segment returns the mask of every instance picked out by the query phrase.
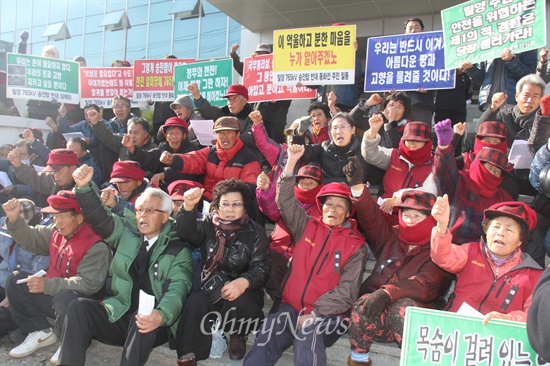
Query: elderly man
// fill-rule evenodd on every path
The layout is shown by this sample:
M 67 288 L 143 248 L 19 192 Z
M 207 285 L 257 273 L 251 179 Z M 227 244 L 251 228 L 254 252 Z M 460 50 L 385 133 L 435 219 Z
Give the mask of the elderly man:
M 8 158 L 14 169 L 15 175 L 20 182 L 29 186 L 42 195 L 46 197 L 61 190 L 70 190 L 74 185 L 72 174 L 79 164 L 78 158 L 76 153 L 68 149 L 56 149 L 51 151 L 48 157 L 46 169 L 40 174 L 31 166 L 23 163 L 22 158 L 18 150 L 14 149 L 9 153 Z M 47 173 L 53 172 L 52 175 Z
M 28 334 L 24 342 L 10 351 L 10 356 L 17 358 L 28 356 L 39 349 L 53 344 L 61 334 L 67 308 L 71 301 L 80 297 L 88 297 L 98 292 L 103 286 L 108 273 L 111 254 L 107 246 L 85 221 L 79 206 L 72 192 L 68 191 L 61 191 L 47 198 L 49 206 L 41 211 L 54 214 L 53 225 L 30 227 L 21 216 L 21 203 L 15 198 L 2 205 L 7 217 L 7 229 L 14 240 L 24 248 L 38 254 L 50 256 L 50 264 L 44 277 L 29 277 L 27 272 L 16 272 L 6 282 L 6 291 L 12 316 L 22 332 Z M 52 318 L 56 320 L 55 334 L 47 318 Z M 20 280 L 27 281 L 22 284 Z
M 248 91 L 245 86 L 238 84 L 234 84 L 228 87 L 226 94 L 222 97 L 227 99 L 227 106 L 222 108 L 213 106 L 201 96 L 197 83 L 192 83 L 188 85 L 188 89 L 194 98 L 194 102 L 198 110 L 205 119 L 209 119 L 216 120 L 221 117 L 226 116 L 233 116 L 238 120 L 240 128 L 240 138 L 245 145 L 253 149 L 257 152 L 254 139 L 251 130 L 253 124 L 248 115 L 252 112 L 252 108 L 248 103 Z
M 118 193 L 113 188 L 107 188 L 102 191 L 101 197 L 105 205 L 110 208 L 112 212 L 120 216 L 124 216 L 124 211 L 127 207 L 130 211 L 134 211 L 135 202 L 148 186 L 148 182 L 145 178 L 145 173 L 138 162 L 127 160 L 129 161 L 116 162 L 113 167 L 110 182 L 116 186 Z
M 201 120 L 204 118 L 197 112 L 194 111 L 195 107 L 191 98 L 187 95 L 181 95 L 175 99 L 173 103 L 170 104 L 170 108 L 176 116 L 184 120 L 188 123 L 192 120 Z M 161 142 L 166 140 L 166 137 L 160 129 L 160 125 L 155 134 L 155 138 L 157 142 Z M 188 137 L 190 141 L 196 140 L 196 136 L 191 127 L 189 127 L 188 133 Z
M 167 185 L 176 180 L 184 179 L 197 181 L 202 183 L 203 179 L 202 175 L 197 175 L 181 174 L 168 167 L 165 167 L 159 160 L 163 152 L 166 151 L 172 154 L 177 153 L 184 154 L 193 151 L 198 150 L 198 145 L 190 142 L 188 138 L 188 124 L 184 119 L 177 117 L 171 117 L 166 122 L 159 130 L 165 137 L 166 141 L 159 144 L 159 147 L 147 151 L 134 145 L 126 136 L 123 138 L 122 143 L 128 150 L 130 158 L 140 163 L 143 169 L 154 174 L 151 180 L 152 185 L 159 187 L 161 182 Z
M 178 172 L 188 174 L 205 174 L 204 186 L 205 190 L 204 197 L 212 202 L 212 192 L 217 182 L 229 178 L 236 178 L 248 183 L 255 185 L 257 177 L 261 171 L 259 162 L 255 154 L 248 148 L 243 143 L 239 138 L 241 129 L 241 125 L 236 117 L 219 117 L 215 123 L 213 129 L 217 136 L 217 142 L 215 146 L 205 148 L 185 154 L 172 154 L 168 152 L 164 152 L 160 158 L 160 161 Z
M 189 249 L 177 238 L 173 221 L 170 217 L 172 205 L 170 197 L 163 191 L 153 188 L 147 189 L 136 202 L 135 215 L 127 211 L 125 218 L 114 215 L 102 205 L 97 188 L 92 182 L 93 169 L 85 165 L 74 172 L 76 197 L 82 209 L 84 217 L 101 237 L 116 250 L 110 269 L 112 277 L 112 291 L 115 295 L 100 302 L 87 299 L 80 299 L 71 303 L 67 312 L 59 361 L 63 365 L 85 365 L 86 350 L 93 339 L 113 345 L 124 346 L 120 365 L 145 365 L 152 348 L 168 340 L 169 331 L 175 332 L 184 301 L 192 287 L 191 257 Z M 144 297 L 150 298 L 154 308 L 148 312 L 139 308 Z
M 90 166 L 94 167 L 94 175 L 93 179 L 96 184 L 101 185 L 103 182 L 101 171 L 97 162 L 88 151 L 89 146 L 85 139 L 79 137 L 75 137 L 70 139 L 67 143 L 67 149 L 74 151 L 78 158 L 79 166 L 86 164 Z

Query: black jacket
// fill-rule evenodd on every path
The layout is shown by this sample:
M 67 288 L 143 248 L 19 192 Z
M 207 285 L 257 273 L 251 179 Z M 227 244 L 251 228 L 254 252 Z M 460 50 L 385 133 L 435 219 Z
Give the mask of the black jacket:
M 260 289 L 265 285 L 271 270 L 271 262 L 269 254 L 269 243 L 264 228 L 255 222 L 250 220 L 246 227 L 240 231 L 226 244 L 222 263 L 219 268 L 233 280 L 240 277 L 247 279 L 250 284 L 249 291 Z M 180 209 L 177 216 L 177 234 L 190 245 L 201 249 L 203 266 L 209 253 L 217 244 L 216 238 L 215 227 L 211 220 L 213 215 L 209 214 L 201 218 L 197 218 L 197 210 L 187 211 Z

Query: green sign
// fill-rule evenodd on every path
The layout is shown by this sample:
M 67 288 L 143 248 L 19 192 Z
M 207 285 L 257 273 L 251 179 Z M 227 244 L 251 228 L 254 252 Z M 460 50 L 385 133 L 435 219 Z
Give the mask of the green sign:
M 459 68 L 466 61 L 474 63 L 500 58 L 504 50 L 509 49 L 514 53 L 518 53 L 546 46 L 546 20 L 545 13 L 546 1 L 540 0 L 472 0 L 441 11 L 442 22 L 445 44 L 445 69 Z
M 79 100 L 79 64 L 75 62 L 63 60 L 28 55 L 8 53 L 7 76 L 7 96 L 11 98 L 17 98 L 50 101 L 56 101 L 60 103 L 78 104 Z
M 225 106 L 228 102 L 221 97 L 225 94 L 228 86 L 232 84 L 232 61 L 230 58 L 220 60 L 192 63 L 194 64 L 179 65 L 174 67 L 174 97 L 176 98 L 181 95 L 188 95 L 189 93 L 187 86 L 192 83 L 197 83 L 202 97 L 207 100 L 210 104 L 218 106 Z
M 406 313 L 400 364 L 404 366 L 419 365 L 471 366 L 510 365 L 542 365 L 546 364 L 537 355 L 528 342 L 525 323 L 494 319 L 484 326 L 481 318 L 454 313 L 420 308 L 408 307 Z

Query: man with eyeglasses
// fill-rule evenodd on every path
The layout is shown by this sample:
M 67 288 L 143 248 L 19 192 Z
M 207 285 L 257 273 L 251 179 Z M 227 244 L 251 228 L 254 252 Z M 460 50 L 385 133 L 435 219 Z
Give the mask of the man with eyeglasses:
M 173 203 L 167 193 L 155 188 L 148 188 L 136 201 L 135 215 L 127 211 L 125 217 L 114 215 L 102 205 L 98 190 L 92 181 L 93 169 L 85 165 L 75 171 L 73 175 L 76 184 L 75 195 L 85 218 L 97 234 L 116 250 L 110 267 L 112 296 L 104 299 L 101 303 L 83 298 L 71 303 L 66 315 L 59 361 L 62 365 L 85 365 L 86 351 L 93 338 L 104 343 L 123 347 L 120 365 L 145 365 L 152 348 L 167 342 L 170 331 L 175 334 L 183 304 L 192 286 L 191 254 L 185 243 L 177 237 L 173 220 L 170 216 Z M 141 306 L 146 296 L 152 302 L 152 310 L 145 311 Z

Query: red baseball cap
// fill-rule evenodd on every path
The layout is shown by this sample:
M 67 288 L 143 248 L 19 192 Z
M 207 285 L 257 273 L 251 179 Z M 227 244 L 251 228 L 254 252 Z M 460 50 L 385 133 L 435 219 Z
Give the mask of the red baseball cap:
M 114 164 L 112 172 L 110 178 L 110 183 L 121 183 L 128 182 L 134 180 L 144 181 L 145 171 L 141 169 L 141 165 L 137 162 L 133 161 L 119 161 Z
M 240 95 L 248 99 L 248 91 L 246 87 L 242 85 L 238 84 L 234 84 L 229 86 L 223 98 L 227 98 L 228 96 L 235 95 Z

